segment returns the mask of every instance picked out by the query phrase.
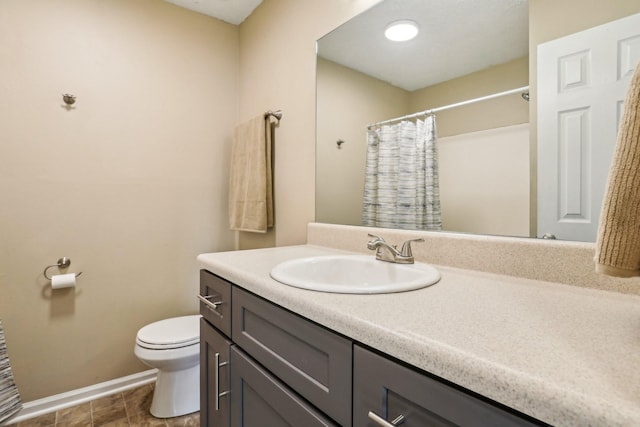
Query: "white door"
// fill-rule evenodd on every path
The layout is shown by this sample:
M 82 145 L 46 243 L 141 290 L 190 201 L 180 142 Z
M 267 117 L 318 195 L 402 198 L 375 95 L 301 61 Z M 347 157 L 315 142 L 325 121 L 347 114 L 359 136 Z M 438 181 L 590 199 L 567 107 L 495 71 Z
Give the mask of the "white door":
M 538 238 L 550 233 L 558 239 L 595 242 L 597 233 L 598 220 L 625 96 L 630 79 L 636 65 L 640 60 L 640 13 L 543 44 L 538 45 L 538 155 L 537 159 L 538 181 Z

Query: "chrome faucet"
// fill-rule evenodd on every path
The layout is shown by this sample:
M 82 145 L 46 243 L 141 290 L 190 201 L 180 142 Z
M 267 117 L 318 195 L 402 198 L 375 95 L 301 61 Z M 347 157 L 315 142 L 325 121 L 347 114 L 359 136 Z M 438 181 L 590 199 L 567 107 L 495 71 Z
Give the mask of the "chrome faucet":
M 423 238 L 410 239 L 404 242 L 401 250 L 399 251 L 396 245 L 391 246 L 384 241 L 384 239 L 379 236 L 371 234 L 367 235 L 374 238 L 367 243 L 367 249 L 376 250 L 376 259 L 382 261 L 403 264 L 410 264 L 414 263 L 414 259 L 411 248 L 411 242 L 424 242 Z

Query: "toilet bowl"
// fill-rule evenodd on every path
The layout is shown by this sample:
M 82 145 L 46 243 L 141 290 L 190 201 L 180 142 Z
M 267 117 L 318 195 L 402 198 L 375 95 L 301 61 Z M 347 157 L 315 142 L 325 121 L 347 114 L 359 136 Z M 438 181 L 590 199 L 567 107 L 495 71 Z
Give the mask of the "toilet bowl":
M 158 370 L 157 378 L 150 411 L 152 415 L 158 418 L 167 418 L 179 416 L 198 411 L 200 406 L 199 395 L 199 358 L 200 352 L 199 323 L 200 315 L 191 315 L 161 320 L 142 327 L 137 333 L 134 353 L 143 363 Z

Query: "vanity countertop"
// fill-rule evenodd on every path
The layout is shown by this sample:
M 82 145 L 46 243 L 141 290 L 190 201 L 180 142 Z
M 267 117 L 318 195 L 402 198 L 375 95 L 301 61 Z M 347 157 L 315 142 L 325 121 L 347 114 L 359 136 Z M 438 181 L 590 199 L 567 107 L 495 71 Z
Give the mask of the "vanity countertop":
M 289 287 L 270 278 L 269 272 L 277 263 L 296 258 L 350 252 L 320 246 L 303 245 L 262 249 L 204 254 L 198 256 L 199 266 L 273 302 L 355 340 L 545 422 L 559 426 L 640 426 L 640 296 L 584 288 L 561 284 L 438 266 L 442 278 L 436 285 L 419 290 L 394 294 L 358 295 L 323 293 Z

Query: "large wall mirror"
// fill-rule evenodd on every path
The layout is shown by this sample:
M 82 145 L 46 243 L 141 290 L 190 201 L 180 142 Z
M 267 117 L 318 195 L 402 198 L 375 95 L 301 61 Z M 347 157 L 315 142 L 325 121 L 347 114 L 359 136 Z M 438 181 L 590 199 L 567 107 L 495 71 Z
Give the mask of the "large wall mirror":
M 318 40 L 317 81 L 316 222 L 361 225 L 362 203 L 367 145 L 366 131 L 368 125 L 414 113 L 486 97 L 491 98 L 436 113 L 443 231 L 523 237 L 540 237 L 548 231 L 538 226 L 541 207 L 548 209 L 545 191 L 538 191 L 539 179 L 555 172 L 538 168 L 539 147 L 538 122 L 538 91 L 551 82 L 538 79 L 538 46 L 585 30 L 640 13 L 640 2 L 581 0 L 461 0 L 454 2 L 439 0 L 384 0 Z M 420 32 L 414 40 L 392 43 L 384 38 L 384 28 L 393 21 L 407 19 L 417 22 Z M 560 239 L 594 241 L 594 232 L 574 236 L 554 231 Z M 589 208 L 590 222 L 597 222 L 597 209 Z M 636 62 L 638 51 L 631 49 L 627 56 Z M 610 157 L 597 159 L 608 169 Z

